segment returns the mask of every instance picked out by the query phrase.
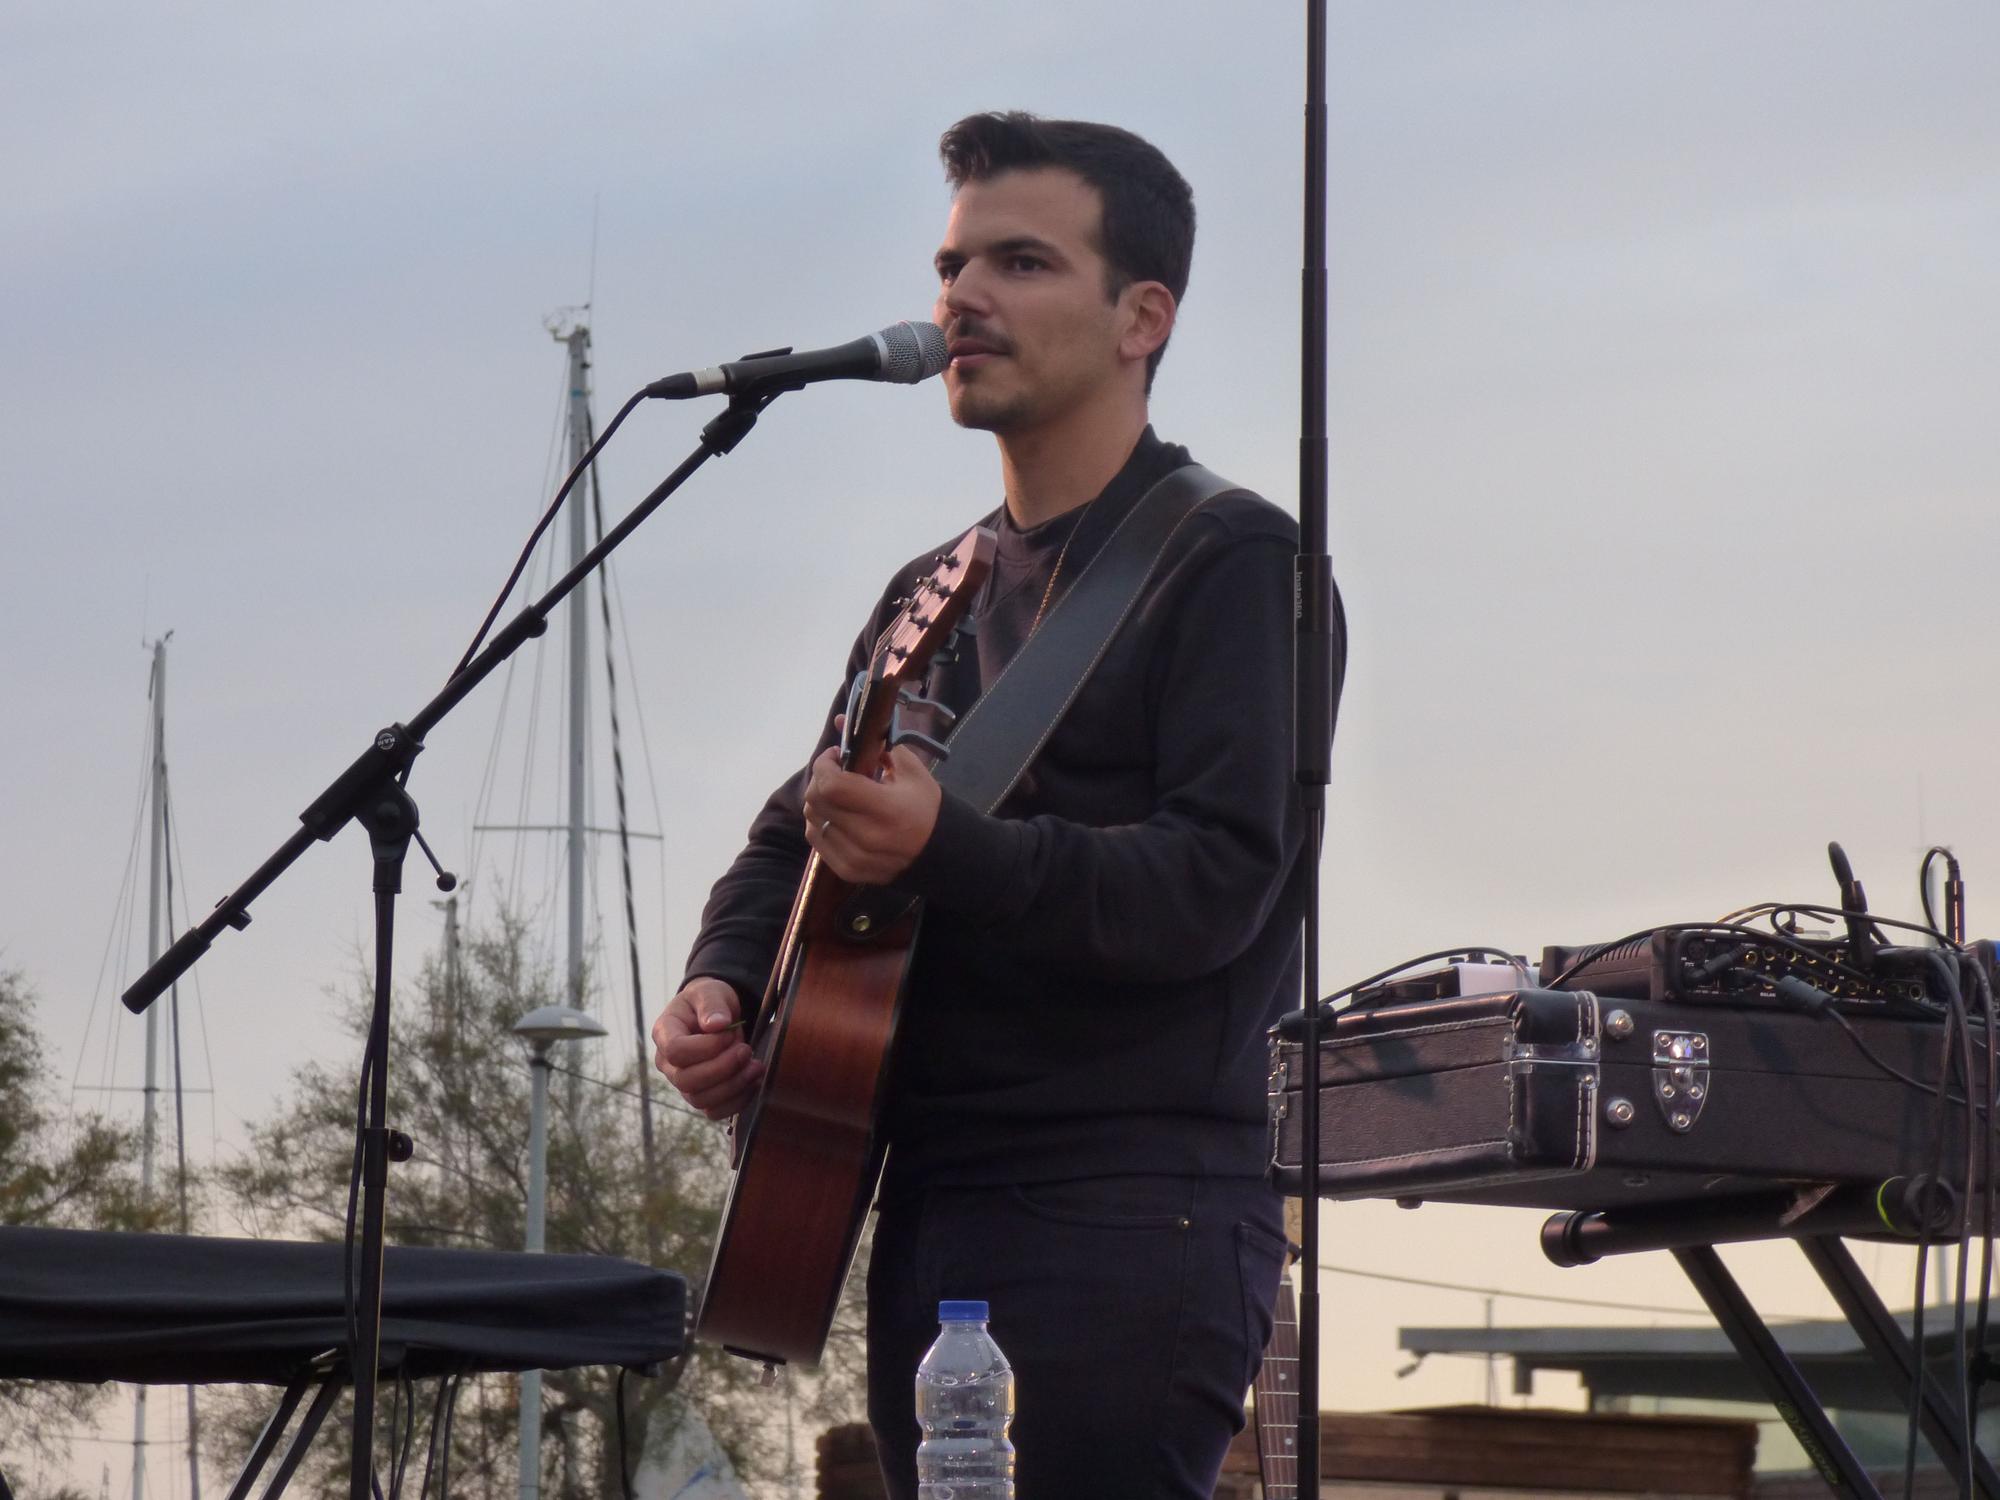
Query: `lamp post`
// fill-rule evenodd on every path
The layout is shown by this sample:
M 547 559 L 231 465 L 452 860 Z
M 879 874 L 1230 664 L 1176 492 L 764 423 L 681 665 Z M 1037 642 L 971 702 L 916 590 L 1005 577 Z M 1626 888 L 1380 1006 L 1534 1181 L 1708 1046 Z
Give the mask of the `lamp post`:
M 535 1009 L 515 1023 L 512 1031 L 529 1043 L 531 1078 L 530 1170 L 526 1222 L 525 1251 L 538 1254 L 544 1250 L 548 1086 L 553 1064 L 549 1056 L 556 1042 L 604 1036 L 607 1029 L 591 1015 L 568 1006 L 550 1005 Z M 538 1500 L 542 1372 L 532 1369 L 522 1373 L 519 1426 L 519 1500 Z

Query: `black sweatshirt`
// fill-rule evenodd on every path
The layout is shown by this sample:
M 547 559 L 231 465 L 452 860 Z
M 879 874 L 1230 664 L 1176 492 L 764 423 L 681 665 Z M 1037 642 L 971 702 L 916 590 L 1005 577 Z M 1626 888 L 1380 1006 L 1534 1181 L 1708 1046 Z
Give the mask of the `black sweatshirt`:
M 885 1118 L 891 1148 L 887 1194 L 932 1184 L 995 1184 L 1138 1173 L 1258 1176 L 1267 1165 L 1265 1030 L 1298 995 L 1304 820 L 1291 772 L 1293 519 L 1261 499 L 1238 490 L 1214 499 L 1177 533 L 1119 634 L 1040 755 L 992 817 L 946 792 L 930 842 L 897 885 L 925 898 L 925 910 L 897 1041 Z M 1001 536 L 993 577 L 974 608 L 976 649 L 933 668 L 926 691 L 962 710 L 1026 638 L 1066 543 L 1050 608 L 1150 484 L 1191 460 L 1147 429 L 1125 466 L 1093 503 L 1023 532 L 1001 510 L 987 521 Z M 713 890 L 685 973 L 724 978 L 751 1004 L 762 991 L 804 863 L 803 771 L 777 789 L 753 823 L 747 845 Z M 936 555 L 935 547 L 897 572 L 849 655 L 848 679 L 867 664 L 869 648 Z M 830 717 L 816 753 L 834 741 Z

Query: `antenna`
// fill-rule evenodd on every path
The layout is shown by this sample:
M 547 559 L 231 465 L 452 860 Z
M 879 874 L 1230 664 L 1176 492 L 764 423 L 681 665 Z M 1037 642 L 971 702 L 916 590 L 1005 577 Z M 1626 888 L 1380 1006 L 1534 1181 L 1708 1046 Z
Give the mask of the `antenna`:
M 601 193 L 593 195 L 593 205 L 591 229 L 591 242 L 586 298 L 583 310 L 588 311 L 594 306 L 594 291 L 598 254 Z

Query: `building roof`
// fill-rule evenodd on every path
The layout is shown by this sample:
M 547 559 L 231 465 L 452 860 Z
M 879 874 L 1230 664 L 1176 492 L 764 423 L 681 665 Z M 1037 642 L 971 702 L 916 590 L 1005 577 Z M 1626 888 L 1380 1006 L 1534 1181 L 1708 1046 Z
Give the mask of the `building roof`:
M 1592 1327 L 1434 1327 L 1400 1329 L 1401 1348 L 1415 1355 L 1503 1355 L 1514 1362 L 1517 1392 L 1528 1392 L 1536 1370 L 1556 1370 L 1579 1375 L 1592 1397 L 1652 1396 L 1765 1403 L 1764 1392 L 1720 1328 Z M 1769 1325 L 1777 1341 L 1828 1409 L 1901 1411 L 1902 1401 L 1871 1360 L 1855 1330 L 1844 1321 L 1814 1320 Z M 1953 1337 L 1950 1313 L 1927 1313 L 1925 1344 L 1932 1358 L 1949 1355 Z M 1981 1408 L 2000 1405 L 2000 1390 L 1989 1386 L 1981 1397 Z M 1898 1318 L 1907 1333 L 1911 1322 L 1906 1312 Z

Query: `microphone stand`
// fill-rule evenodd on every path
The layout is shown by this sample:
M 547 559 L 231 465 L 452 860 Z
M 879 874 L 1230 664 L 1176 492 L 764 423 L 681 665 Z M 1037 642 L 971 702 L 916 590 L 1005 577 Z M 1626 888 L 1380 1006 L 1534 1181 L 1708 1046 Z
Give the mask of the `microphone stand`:
M 372 1500 L 374 1427 L 379 1370 L 386 1195 L 388 1163 L 410 1158 L 410 1139 L 385 1125 L 395 901 L 409 844 L 413 838 L 437 867 L 418 830 L 419 812 L 405 785 L 427 734 L 522 644 L 545 633 L 550 612 L 709 458 L 730 452 L 748 434 L 764 408 L 788 387 L 762 388 L 732 396 L 726 409 L 703 428 L 698 448 L 541 596 L 525 607 L 408 722 L 392 724 L 300 814 L 302 826 L 200 923 L 183 934 L 120 998 L 133 1013 L 141 1013 L 204 954 L 224 927 L 246 928 L 251 902 L 279 878 L 313 841 L 329 840 L 350 821 L 359 822 L 370 836 L 374 872 L 375 976 L 373 1008 L 362 1064 L 365 1101 L 357 1145 L 362 1191 L 360 1278 L 349 1328 L 349 1361 L 354 1397 L 349 1500 Z M 456 882 L 439 870 L 440 887 L 448 890 Z M 354 1275 L 350 1264 L 345 1290 L 354 1293 Z
M 1333 581 L 1327 537 L 1326 323 L 1327 318 L 1325 137 L 1327 133 L 1325 0 L 1308 0 L 1304 170 L 1304 247 L 1301 296 L 1300 550 L 1294 569 L 1295 655 L 1294 773 L 1308 817 L 1309 848 L 1302 944 L 1302 1209 L 1297 1495 L 1316 1498 L 1320 1491 L 1319 1348 L 1320 1342 L 1318 1185 L 1320 1153 L 1318 1069 L 1320 853 L 1325 827 L 1325 796 L 1346 647 L 1344 613 Z

